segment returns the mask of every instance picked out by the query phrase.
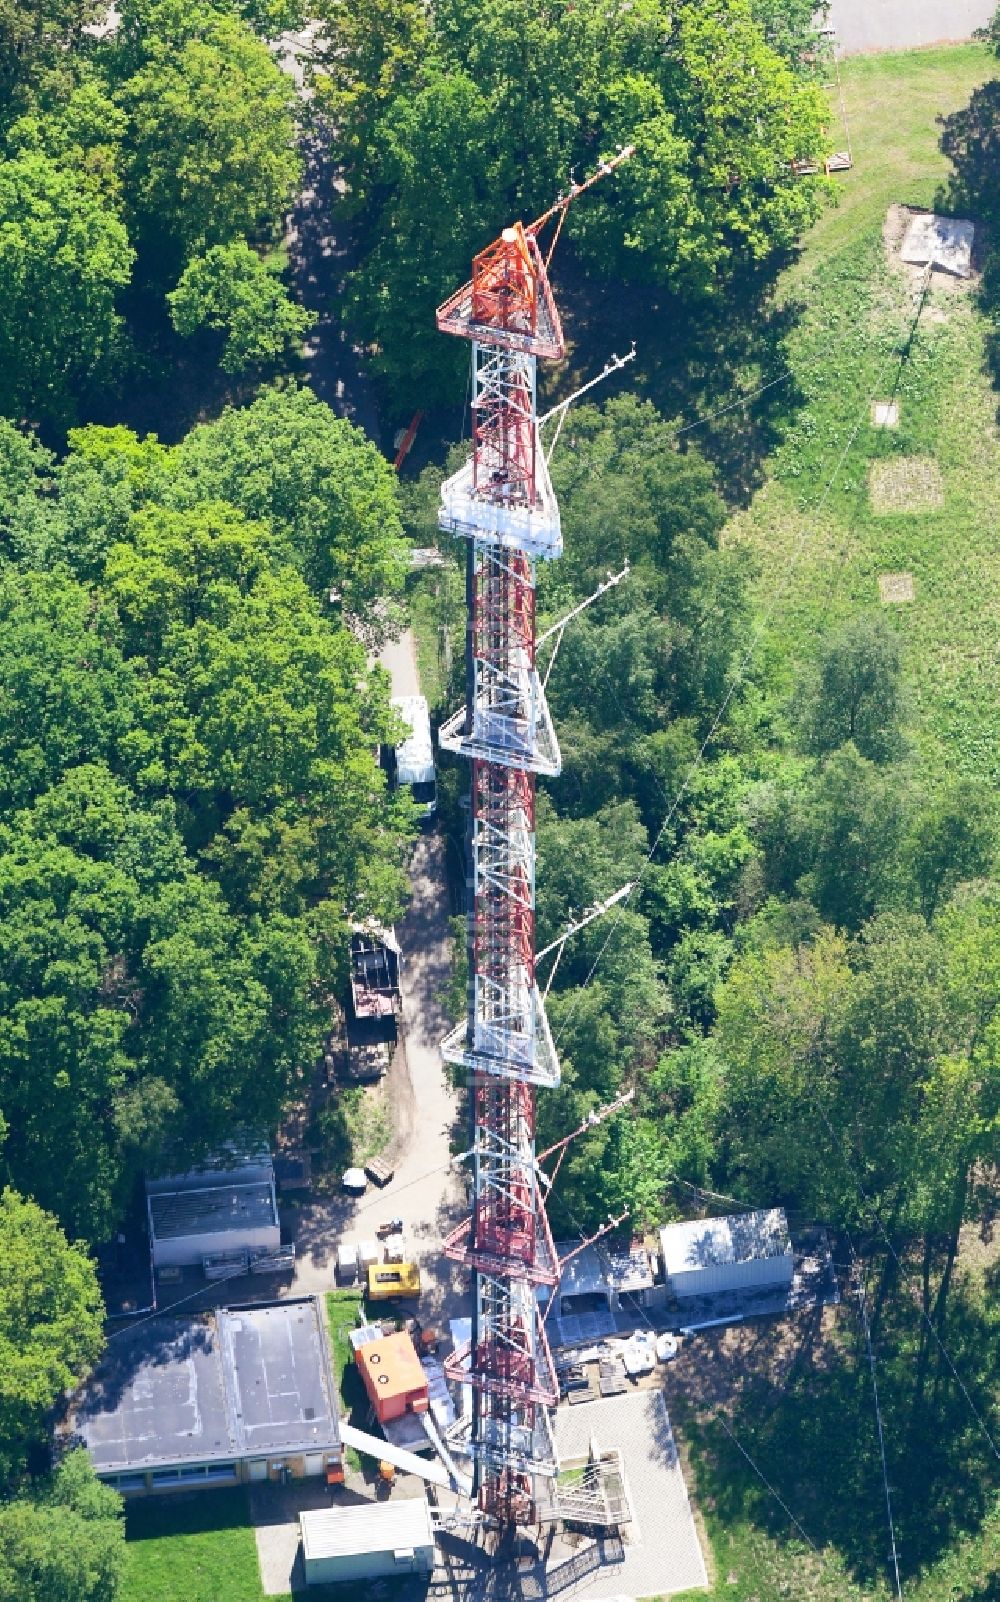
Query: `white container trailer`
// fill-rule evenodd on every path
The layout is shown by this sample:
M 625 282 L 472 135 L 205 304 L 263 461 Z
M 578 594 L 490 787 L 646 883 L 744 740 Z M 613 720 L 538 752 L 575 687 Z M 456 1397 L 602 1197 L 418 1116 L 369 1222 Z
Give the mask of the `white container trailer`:
M 392 704 L 412 732 L 395 748 L 392 764 L 395 784 L 399 787 L 407 786 L 418 813 L 423 821 L 430 825 L 436 816 L 437 808 L 436 774 L 428 704 L 424 696 L 415 695 L 394 698 Z
M 660 1245 L 666 1281 L 676 1298 L 711 1295 L 738 1289 L 751 1289 L 791 1284 L 794 1258 L 784 1209 L 771 1209 L 667 1225 L 660 1230 Z
M 419 1497 L 301 1512 L 300 1523 L 306 1586 L 373 1580 L 382 1577 L 416 1574 L 430 1575 L 434 1565 L 434 1535 L 427 1498 Z M 352 1591 L 351 1596 L 363 1594 L 359 1591 Z

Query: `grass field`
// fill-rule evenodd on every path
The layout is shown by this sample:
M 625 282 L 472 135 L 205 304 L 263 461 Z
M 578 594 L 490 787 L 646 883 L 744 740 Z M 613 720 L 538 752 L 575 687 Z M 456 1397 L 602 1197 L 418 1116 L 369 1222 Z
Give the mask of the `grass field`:
M 940 118 L 963 106 L 976 86 L 999 69 L 978 46 L 852 60 L 841 68 L 856 167 L 837 181 L 840 205 L 827 211 L 808 236 L 801 258 L 784 276 L 780 292 L 799 315 L 786 344 L 792 369 L 785 438 L 767 463 L 764 486 L 728 526 L 727 539 L 745 544 L 755 556 L 758 609 L 768 620 L 767 652 L 787 689 L 829 624 L 857 610 L 880 607 L 879 577 L 890 573 L 913 576 L 913 602 L 882 606 L 904 641 L 920 779 L 928 784 L 957 773 L 995 782 L 1000 776 L 1000 718 L 995 687 L 1000 648 L 1000 566 L 996 538 L 996 503 L 1000 473 L 999 396 L 984 367 L 985 326 L 972 288 L 934 286 L 915 321 L 914 284 L 886 252 L 882 231 L 890 205 L 932 206 L 949 175 L 938 146 Z M 696 1499 L 712 1548 L 717 1602 L 765 1602 L 786 1597 L 808 1602 L 887 1602 L 893 1593 L 884 1563 L 881 1578 L 860 1583 L 839 1555 L 840 1542 L 815 1552 L 797 1537 L 794 1526 L 733 1449 L 720 1466 L 693 1422 L 682 1426 L 696 1481 Z M 906 1602 L 997 1602 L 1000 1597 L 1000 1504 L 969 1521 L 922 1571 L 905 1577 Z M 872 469 L 906 471 L 915 462 L 936 469 L 943 503 L 920 511 L 875 508 L 869 495 Z M 879 431 L 870 421 L 870 401 L 897 399 L 899 428 Z M 810 1528 L 816 1525 L 809 1474 L 788 1499 Z M 782 1472 L 753 1431 L 744 1442 L 771 1477 Z M 864 1482 L 875 1516 L 880 1492 L 877 1471 Z M 861 1517 L 861 1505 L 845 1479 L 838 1494 Z M 901 1494 L 896 1518 L 911 1512 Z M 956 1427 L 969 1427 L 959 1408 Z
M 179 1500 L 170 1497 L 154 1498 L 130 1506 L 127 1521 L 129 1566 L 119 1602 L 258 1602 L 263 1597 L 254 1534 L 249 1519 L 247 1491 L 242 1488 L 198 1492 Z
M 724 1483 L 717 1480 L 707 1457 L 697 1452 L 697 1503 L 710 1544 L 715 1583 L 709 1591 L 689 1591 L 675 1597 L 673 1602 L 776 1602 L 786 1598 L 801 1602 L 890 1602 L 895 1593 L 888 1578 L 872 1583 L 856 1584 L 833 1549 L 811 1550 L 786 1520 L 787 1534 L 779 1538 L 747 1518 L 732 1515 L 731 1510 L 741 1491 L 728 1473 Z M 921 1577 L 906 1584 L 906 1602 L 995 1602 L 1000 1595 L 1000 1507 L 996 1509 L 976 1535 L 960 1542 Z M 775 1523 L 782 1522 L 782 1512 L 775 1510 Z M 747 1468 L 747 1488 L 753 1477 Z
M 785 437 L 769 463 L 767 480 L 747 511 L 734 517 L 726 537 L 751 547 L 758 567 L 758 592 L 768 613 L 773 651 L 789 686 L 820 631 L 851 611 L 879 607 L 879 575 L 906 573 L 913 578 L 914 601 L 884 608 L 903 637 L 919 755 L 929 784 L 943 771 L 994 780 L 1000 777 L 1000 709 L 993 689 L 1000 637 L 994 514 L 1000 459 L 996 422 L 998 398 L 984 370 L 984 322 L 976 307 L 974 287 L 933 287 L 915 318 L 914 284 L 903 268 L 888 259 L 881 231 L 890 204 L 929 206 L 948 177 L 938 146 L 938 118 L 960 107 L 995 64 L 978 45 L 852 60 L 842 70 L 856 168 L 836 181 L 841 203 L 820 219 L 780 291 L 800 312 L 787 344 L 792 371 Z M 906 475 L 914 462 L 939 475 L 942 505 L 932 510 L 875 510 L 869 501 L 871 466 L 887 459 Z M 872 399 L 899 400 L 899 428 L 878 431 L 869 419 Z
M 325 1300 L 328 1332 L 330 1341 L 335 1379 L 338 1389 L 341 1408 L 344 1416 L 349 1418 L 356 1406 L 364 1410 L 365 1394 L 354 1360 L 348 1332 L 358 1323 L 357 1315 L 362 1299 L 360 1290 L 343 1289 L 327 1293 Z M 358 1471 L 361 1467 L 361 1460 L 355 1449 L 348 1446 L 345 1450 L 345 1460 L 349 1469 Z

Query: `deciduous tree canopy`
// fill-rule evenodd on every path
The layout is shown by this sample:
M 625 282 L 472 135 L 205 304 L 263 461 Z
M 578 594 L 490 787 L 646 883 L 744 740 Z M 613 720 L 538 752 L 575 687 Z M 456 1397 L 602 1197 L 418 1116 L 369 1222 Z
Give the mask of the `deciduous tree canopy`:
M 0 712 L 0 1103 L 10 1127 L 5 1154 L 11 1175 L 76 1234 L 104 1239 L 121 1213 L 136 1171 L 167 1144 L 192 1153 L 225 1138 L 235 1125 L 273 1126 L 316 1055 L 342 975 L 349 918 L 394 915 L 403 887 L 400 845 L 409 825 L 405 802 L 388 799 L 376 749 L 392 730 L 386 683 L 324 592 L 338 584 L 359 618 L 377 626 L 375 602 L 401 581 L 403 545 L 391 471 L 370 445 L 305 391 L 267 394 L 245 413 L 230 412 L 172 451 L 120 429 L 82 429 L 59 467 L 11 429 L 3 435 L 8 562 L 0 575 L 0 650 L 8 667 Z M 311 593 L 299 567 L 322 573 L 323 599 Z
M 0 1194 L 0 1481 L 9 1481 L 23 1466 L 28 1449 L 43 1438 L 49 1410 L 64 1391 L 77 1383 L 98 1357 L 103 1343 L 103 1306 L 93 1264 L 82 1246 L 70 1245 L 53 1217 L 9 1187 Z M 7 1551 L 6 1540 L 0 1539 L 0 1576 Z
M 667 285 L 696 298 L 716 293 L 739 266 L 787 249 L 820 203 L 817 179 L 796 177 L 791 167 L 820 155 L 825 111 L 819 91 L 788 63 L 796 51 L 782 32 L 784 54 L 769 43 L 749 0 L 726 0 L 722 6 L 644 4 L 610 13 L 596 0 L 567 7 L 500 0 L 484 29 L 479 11 L 464 0 L 438 0 L 429 15 L 406 3 L 374 10 L 363 0 L 336 0 L 329 13 L 330 50 L 316 87 L 335 129 L 342 125 L 349 204 L 357 211 L 367 256 L 357 275 L 350 308 L 365 338 L 376 342 L 376 365 L 390 382 L 395 409 L 452 396 L 456 375 L 431 341 L 434 305 L 466 275 L 470 255 L 497 234 L 498 218 L 538 215 L 567 179 L 630 140 L 637 154 L 609 185 L 571 215 L 570 232 L 585 263 L 601 277 Z

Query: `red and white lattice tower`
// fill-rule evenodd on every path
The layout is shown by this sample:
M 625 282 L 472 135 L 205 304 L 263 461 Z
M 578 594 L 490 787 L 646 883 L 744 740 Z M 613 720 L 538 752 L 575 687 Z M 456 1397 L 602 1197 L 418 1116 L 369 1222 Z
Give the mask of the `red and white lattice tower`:
M 504 1525 L 530 1521 L 534 1506 L 534 1477 L 555 1474 L 556 1459 L 547 1413 L 557 1400 L 555 1373 L 537 1307 L 535 1286 L 555 1286 L 560 1271 L 539 1188 L 535 1162 L 535 1087 L 559 1084 L 559 1069 L 535 975 L 534 878 L 535 776 L 559 774 L 561 758 L 535 662 L 535 563 L 561 554 L 560 519 L 537 429 L 536 360 L 564 354 L 562 330 L 535 235 L 518 223 L 474 259 L 472 281 L 438 309 L 437 327 L 472 340 L 472 456 L 442 488 L 440 526 L 468 540 L 467 704 L 440 729 L 440 744 L 472 762 L 469 1017 L 441 1045 L 445 1061 L 469 1068 L 474 1107 L 472 1216 L 444 1242 L 446 1254 L 471 1268 L 473 1277 L 472 1339 L 445 1366 L 450 1377 L 471 1386 L 474 1483 L 482 1512 Z
M 482 1513 L 504 1526 L 533 1519 L 536 1476 L 555 1477 L 557 1463 L 549 1418 L 559 1390 L 536 1299 L 535 1288 L 557 1284 L 559 1265 L 541 1195 L 535 1156 L 535 1089 L 559 1084 L 559 1067 L 535 974 L 535 776 L 560 773 L 560 753 L 535 662 L 535 564 L 562 554 L 560 518 L 540 440 L 536 407 L 536 362 L 564 355 L 563 333 L 536 235 L 587 184 L 583 184 L 529 228 L 517 223 L 474 259 L 472 280 L 438 308 L 437 327 L 472 341 L 472 453 L 466 465 L 443 485 L 439 526 L 467 541 L 467 704 L 440 728 L 440 744 L 472 762 L 469 1017 L 441 1044 L 445 1061 L 468 1068 L 472 1103 L 472 1214 L 444 1243 L 445 1254 L 472 1269 L 472 1339 L 446 1362 L 449 1377 L 473 1388 L 472 1442 L 475 1488 Z M 630 150 L 600 169 L 609 172 Z

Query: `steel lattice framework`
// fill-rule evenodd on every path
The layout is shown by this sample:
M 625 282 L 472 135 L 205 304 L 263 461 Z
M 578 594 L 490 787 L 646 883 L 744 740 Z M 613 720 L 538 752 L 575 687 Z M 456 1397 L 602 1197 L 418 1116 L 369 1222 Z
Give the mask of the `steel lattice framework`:
M 469 935 L 470 985 L 468 1020 L 442 1043 L 444 1059 L 470 1071 L 474 1122 L 472 1216 L 444 1242 L 446 1254 L 473 1270 L 472 1340 L 446 1364 L 449 1376 L 472 1387 L 474 1480 L 482 1512 L 504 1525 L 532 1518 L 536 1477 L 557 1472 L 547 1410 L 558 1400 L 555 1373 L 537 1308 L 535 1286 L 555 1286 L 560 1270 L 543 1204 L 535 1158 L 535 1086 L 556 1086 L 560 1074 L 535 975 L 535 776 L 559 774 L 560 756 L 535 661 L 535 565 L 562 552 L 559 516 L 537 430 L 536 359 L 562 355 L 564 338 L 534 233 L 518 224 L 475 258 L 472 280 L 438 310 L 438 327 L 472 340 L 473 434 L 471 459 L 442 489 L 441 526 L 466 539 L 469 608 L 466 705 L 440 730 L 441 745 L 471 760 L 471 856 L 473 893 Z
M 472 452 L 466 464 L 442 486 L 439 526 L 467 541 L 466 703 L 439 731 L 441 746 L 471 761 L 470 852 L 473 899 L 469 919 L 470 982 L 467 1020 L 441 1043 L 445 1061 L 468 1068 L 472 1093 L 472 1216 L 447 1238 L 444 1251 L 473 1271 L 472 1339 L 445 1363 L 449 1377 L 471 1387 L 474 1484 L 482 1513 L 504 1526 L 531 1521 L 536 1506 L 535 1479 L 556 1476 L 557 1462 L 548 1414 L 559 1393 L 534 1289 L 558 1284 L 560 1268 L 544 1208 L 535 1149 L 535 1089 L 559 1084 L 559 1067 L 535 973 L 535 788 L 537 775 L 557 776 L 562 761 L 536 664 L 535 564 L 562 554 L 560 517 L 540 439 L 536 400 L 536 360 L 561 358 L 566 347 L 537 234 L 550 220 L 557 219 L 549 259 L 571 199 L 633 153 L 629 146 L 527 228 L 518 222 L 474 258 L 472 278 L 437 310 L 438 328 L 472 341 Z

